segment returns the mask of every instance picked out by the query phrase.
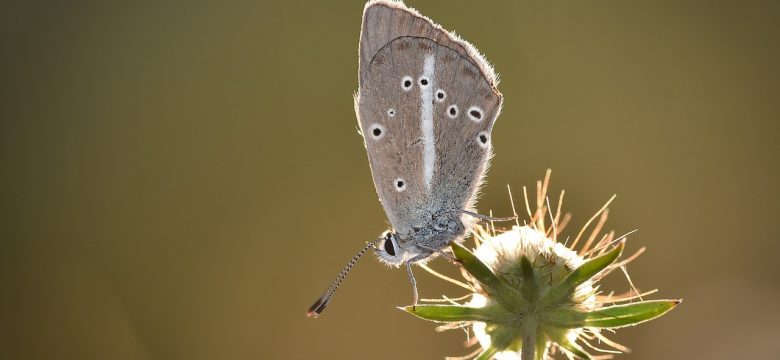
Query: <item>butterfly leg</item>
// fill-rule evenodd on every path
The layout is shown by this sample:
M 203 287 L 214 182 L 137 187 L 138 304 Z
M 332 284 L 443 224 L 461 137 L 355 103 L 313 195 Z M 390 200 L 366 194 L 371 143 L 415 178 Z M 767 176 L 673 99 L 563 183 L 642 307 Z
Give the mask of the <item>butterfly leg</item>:
M 478 219 L 488 221 L 507 221 L 516 220 L 518 216 L 506 217 L 494 217 L 486 215 L 484 215 L 472 212 L 466 210 L 462 210 L 462 213 L 466 214 Z
M 419 299 L 418 292 L 416 284 L 416 281 L 411 268 L 411 261 L 407 261 L 406 266 L 409 278 L 411 283 L 412 283 L 413 293 L 413 309 L 416 309 L 416 305 Z
M 412 271 L 411 265 L 416 262 L 427 258 L 430 254 L 421 254 L 410 259 L 406 261 L 406 267 L 409 278 L 413 288 L 413 309 L 416 309 L 416 305 L 419 299 L 417 287 L 417 283 Z
M 424 249 L 432 252 L 433 253 L 438 253 L 442 255 L 444 257 L 451 261 L 456 261 L 456 260 L 453 256 L 441 249 L 438 249 L 424 245 L 420 244 L 417 244 L 417 246 Z

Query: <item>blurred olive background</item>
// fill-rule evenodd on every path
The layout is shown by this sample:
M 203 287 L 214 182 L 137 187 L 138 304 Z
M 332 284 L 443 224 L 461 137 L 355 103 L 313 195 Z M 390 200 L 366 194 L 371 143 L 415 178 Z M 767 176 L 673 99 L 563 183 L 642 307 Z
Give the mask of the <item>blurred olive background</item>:
M 363 1 L 187 2 L 31 2 L 3 2 L 0 10 L 1 116 L 0 359 L 228 359 L 327 358 L 426 359 L 465 354 L 463 332 L 434 333 L 434 324 L 412 318 L 394 308 L 411 302 L 411 289 L 404 271 L 387 269 L 369 255 L 359 263 L 324 316 L 313 321 L 304 312 L 354 252 L 385 229 L 385 217 L 376 196 L 353 110 L 352 95 L 357 86 L 357 50 Z M 634 350 L 622 359 L 767 358 L 774 356 L 778 322 L 778 216 L 780 81 L 780 7 L 777 2 L 735 1 L 411 1 L 407 3 L 474 43 L 498 69 L 506 105 L 494 131 L 495 157 L 479 207 L 482 213 L 510 214 L 506 184 L 519 193 L 553 168 L 552 191 L 567 190 L 565 206 L 575 217 L 567 233 L 573 233 L 614 193 L 618 193 L 607 227 L 621 233 L 639 228 L 628 244 L 630 253 L 646 245 L 649 250 L 627 268 L 641 289 L 661 288 L 655 298 L 685 298 L 683 305 L 665 317 L 612 336 Z M 422 297 L 461 296 L 463 292 L 418 270 Z M 613 274 L 605 286 L 620 292 L 629 288 L 621 274 Z M 452 266 L 438 259 L 432 266 L 452 274 Z

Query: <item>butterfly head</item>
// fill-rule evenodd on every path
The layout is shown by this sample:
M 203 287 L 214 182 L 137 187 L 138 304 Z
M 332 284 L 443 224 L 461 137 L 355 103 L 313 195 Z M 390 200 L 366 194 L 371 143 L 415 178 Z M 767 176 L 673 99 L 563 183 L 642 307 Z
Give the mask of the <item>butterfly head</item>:
M 400 266 L 405 260 L 407 256 L 407 252 L 401 247 L 398 236 L 391 230 L 386 230 L 380 237 L 381 240 L 375 250 L 377 255 L 381 261 L 389 265 L 396 266 Z

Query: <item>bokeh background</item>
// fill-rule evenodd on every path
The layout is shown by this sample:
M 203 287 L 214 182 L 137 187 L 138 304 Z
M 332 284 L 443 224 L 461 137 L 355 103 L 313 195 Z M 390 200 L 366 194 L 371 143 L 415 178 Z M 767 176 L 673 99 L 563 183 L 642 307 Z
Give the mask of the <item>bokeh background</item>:
M 463 332 L 434 333 L 434 326 L 395 309 L 412 301 L 405 272 L 386 268 L 369 256 L 357 265 L 326 314 L 316 321 L 305 317 L 305 310 L 358 248 L 386 228 L 385 218 L 375 193 L 353 111 L 352 95 L 357 85 L 357 47 L 363 1 L 148 2 L 10 1 L 0 9 L 0 120 L 0 205 L 0 359 L 281 359 L 331 358 L 426 359 L 465 354 Z M 771 1 L 409 1 L 410 5 L 477 45 L 500 72 L 506 105 L 494 131 L 495 159 L 478 209 L 510 214 L 506 184 L 519 191 L 553 168 L 552 191 L 567 190 L 566 208 L 575 216 L 568 232 L 574 232 L 614 193 L 618 194 L 607 227 L 621 233 L 639 228 L 628 244 L 631 253 L 645 245 L 649 250 L 628 268 L 641 289 L 661 288 L 655 298 L 684 298 L 686 302 L 661 320 L 621 331 L 613 337 L 634 349 L 622 359 L 771 358 L 776 352 L 779 296 L 777 219 L 779 215 L 780 5 Z M 422 297 L 463 294 L 457 289 L 418 270 Z M 614 273 L 606 285 L 619 292 L 629 289 L 625 279 Z M 452 267 L 438 259 L 432 266 L 448 273 Z

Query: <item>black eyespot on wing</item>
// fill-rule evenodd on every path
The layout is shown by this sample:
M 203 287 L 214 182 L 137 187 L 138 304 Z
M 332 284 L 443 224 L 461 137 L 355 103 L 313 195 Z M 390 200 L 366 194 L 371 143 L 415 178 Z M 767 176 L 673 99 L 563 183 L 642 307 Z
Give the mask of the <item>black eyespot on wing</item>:
M 375 140 L 379 140 L 383 138 L 385 134 L 385 128 L 381 124 L 375 123 L 369 128 L 369 134 L 371 134 L 373 139 Z
M 482 120 L 483 116 L 483 111 L 480 107 L 476 106 L 473 106 L 468 109 L 468 115 L 470 119 L 476 122 L 480 122 Z
M 395 256 L 396 255 L 393 243 L 390 236 L 389 236 L 385 239 L 383 248 L 386 253 L 391 256 Z
M 412 87 L 413 82 L 411 77 L 409 76 L 405 76 L 402 78 L 401 85 L 403 90 L 405 91 L 409 91 Z
M 436 93 L 436 97 L 437 101 L 441 101 L 445 99 L 446 98 L 446 94 L 444 90 L 440 89 L 438 89 Z
M 429 82 L 427 78 L 422 78 L 418 81 L 420 81 L 420 85 L 425 86 L 426 86 L 430 83 Z
M 479 133 L 476 139 L 481 147 L 485 149 L 489 148 L 488 147 L 489 138 L 489 134 L 485 131 Z
M 456 105 L 452 105 L 448 107 L 447 112 L 447 113 L 449 117 L 454 119 L 458 114 L 458 109 Z
M 396 113 L 394 109 L 393 108 L 389 108 L 387 112 L 388 116 L 392 117 L 395 116 L 395 112 Z
M 403 178 L 398 178 L 394 180 L 394 183 L 393 183 L 397 192 L 401 192 L 405 190 L 406 188 L 406 183 Z

